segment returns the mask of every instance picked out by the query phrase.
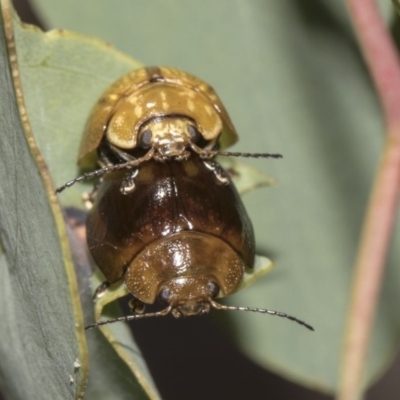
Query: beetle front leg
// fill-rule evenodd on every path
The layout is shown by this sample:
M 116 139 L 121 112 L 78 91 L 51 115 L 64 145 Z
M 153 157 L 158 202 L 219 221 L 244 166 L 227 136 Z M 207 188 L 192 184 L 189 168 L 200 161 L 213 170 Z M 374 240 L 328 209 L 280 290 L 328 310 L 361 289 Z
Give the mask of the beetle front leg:
M 98 189 L 102 181 L 100 177 L 95 183 L 91 192 L 84 192 L 82 195 L 82 201 L 83 199 L 85 209 L 88 211 L 92 209 L 96 196 L 98 192 Z
M 203 160 L 204 165 L 210 170 L 213 172 L 215 177 L 218 184 L 227 185 L 230 183 L 228 174 L 226 172 L 218 163 L 211 160 Z
M 129 301 L 128 305 L 130 309 L 132 314 L 143 314 L 145 309 L 145 304 L 141 301 L 135 297 L 134 297 Z
M 93 300 L 94 301 L 95 301 L 104 295 L 104 294 L 108 288 L 111 284 L 111 282 L 107 281 L 105 281 L 99 285 L 96 289 L 94 294 L 92 298 Z
M 134 191 L 136 186 L 135 183 L 135 177 L 137 176 L 138 172 L 138 168 L 129 168 L 123 180 L 121 185 L 120 190 L 122 194 L 126 195 L 133 192 Z

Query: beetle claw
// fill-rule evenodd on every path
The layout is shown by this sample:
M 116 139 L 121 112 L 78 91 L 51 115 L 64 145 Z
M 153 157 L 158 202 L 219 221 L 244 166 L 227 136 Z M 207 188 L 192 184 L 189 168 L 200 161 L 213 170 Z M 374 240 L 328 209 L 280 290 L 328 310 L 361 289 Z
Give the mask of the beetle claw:
M 130 309 L 132 314 L 143 314 L 145 310 L 145 304 L 141 301 L 135 297 L 134 297 L 129 301 L 128 305 Z
M 134 169 L 129 170 L 125 176 L 121 185 L 120 190 L 122 194 L 126 195 L 132 193 L 135 189 L 136 185 L 135 184 L 135 177 L 136 177 L 138 173 L 138 169 L 136 168 L 132 168 Z

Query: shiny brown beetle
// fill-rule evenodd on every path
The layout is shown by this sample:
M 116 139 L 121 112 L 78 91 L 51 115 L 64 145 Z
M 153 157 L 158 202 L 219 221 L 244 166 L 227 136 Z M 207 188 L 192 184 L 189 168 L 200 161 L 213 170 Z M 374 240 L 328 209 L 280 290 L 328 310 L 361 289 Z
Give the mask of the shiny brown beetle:
M 148 67 L 132 71 L 118 80 L 106 90 L 93 109 L 85 128 L 79 151 L 78 163 L 83 168 L 93 169 L 98 165 L 102 168 L 88 173 L 68 182 L 56 190 L 59 192 L 79 181 L 102 175 L 114 170 L 130 167 L 132 172 L 121 184 L 121 190 L 127 193 L 134 188 L 135 171 L 131 169 L 150 159 L 161 161 L 170 159 L 181 160 L 186 159 L 193 153 L 198 153 L 204 158 L 211 158 L 217 155 L 253 157 L 268 157 L 281 158 L 281 154 L 255 153 L 242 153 L 222 152 L 218 150 L 237 142 L 237 133 L 224 106 L 212 87 L 201 80 L 183 71 L 166 67 Z
M 253 268 L 255 253 L 255 243 L 252 225 L 241 200 L 233 184 L 219 184 L 214 182 L 213 177 L 216 170 L 230 182 L 230 178 L 215 161 L 204 161 L 195 154 L 187 160 L 159 163 L 153 160 L 140 165 L 136 181 L 136 190 L 128 194 L 121 193 L 120 186 L 124 176 L 123 170 L 106 175 L 98 190 L 94 206 L 87 216 L 87 242 L 93 258 L 107 280 L 95 293 L 99 294 L 111 284 L 123 280 L 135 299 L 136 311 L 142 312 L 145 304 L 153 304 L 157 298 L 168 305 L 161 312 L 137 314 L 89 325 L 86 329 L 113 322 L 165 315 L 171 313 L 175 318 L 207 313 L 211 308 L 252 311 L 272 314 L 291 319 L 310 329 L 314 329 L 304 322 L 286 314 L 268 310 L 225 306 L 214 301 L 216 296 L 226 296 L 234 292 L 241 281 L 245 270 Z

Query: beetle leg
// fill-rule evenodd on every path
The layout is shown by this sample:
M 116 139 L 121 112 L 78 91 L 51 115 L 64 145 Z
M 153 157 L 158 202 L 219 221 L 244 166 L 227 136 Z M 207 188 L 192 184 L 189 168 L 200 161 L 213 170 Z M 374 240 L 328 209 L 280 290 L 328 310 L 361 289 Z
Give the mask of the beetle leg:
M 208 160 L 214 157 L 218 154 L 218 151 L 212 149 L 216 146 L 214 144 L 210 144 L 205 147 L 206 148 L 202 148 L 198 146 L 193 143 L 188 144 L 192 150 L 193 151 L 199 155 L 202 159 L 207 160 Z
M 109 144 L 111 145 L 109 145 L 111 149 L 117 156 L 120 160 L 124 162 L 128 162 L 132 161 L 136 159 L 135 157 L 129 154 L 113 145 Z
M 228 174 L 226 172 L 219 164 L 211 160 L 203 160 L 204 165 L 210 170 L 214 173 L 216 179 L 218 184 L 227 185 L 230 183 Z
M 94 189 L 92 192 L 88 193 L 89 192 L 85 192 L 82 194 L 82 198 L 84 205 L 84 206 L 87 211 L 91 210 L 93 208 L 94 200 L 94 196 L 93 198 Z
M 86 192 L 85 191 L 82 195 L 82 199 L 84 203 L 84 206 L 87 211 L 91 210 L 93 207 L 94 202 L 98 192 L 98 189 L 102 181 L 102 178 L 98 179 L 97 179 L 95 183 L 91 192 L 90 193 Z
M 111 284 L 109 281 L 105 281 L 99 285 L 96 289 L 94 294 L 92 298 L 93 300 L 94 301 L 95 301 L 104 295 L 104 294 L 108 288 Z
M 143 314 L 145 309 L 145 304 L 141 301 L 135 297 L 134 297 L 129 301 L 128 305 L 130 309 L 132 314 Z
M 103 145 L 99 147 L 98 152 L 98 162 L 101 168 L 102 167 L 103 168 L 104 167 L 113 165 L 113 163 L 109 156 L 110 154 L 110 150 L 108 146 L 107 147 Z
M 122 194 L 126 195 L 133 192 L 135 188 L 135 182 L 134 180 L 138 173 L 139 169 L 134 167 L 129 169 L 124 178 L 121 185 L 120 190 Z
M 203 149 L 206 151 L 213 151 L 218 150 L 218 148 L 217 139 L 213 139 L 215 140 L 211 140 Z

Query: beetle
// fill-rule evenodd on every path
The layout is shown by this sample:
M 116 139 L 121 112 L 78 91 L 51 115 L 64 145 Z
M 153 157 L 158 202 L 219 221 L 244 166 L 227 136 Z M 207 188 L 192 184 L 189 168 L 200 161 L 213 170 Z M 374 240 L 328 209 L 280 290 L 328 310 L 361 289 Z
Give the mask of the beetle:
M 143 312 L 145 304 L 152 304 L 159 298 L 167 307 L 155 313 L 136 314 L 87 326 L 86 329 L 112 322 L 165 315 L 170 313 L 177 318 L 207 313 L 211 308 L 263 312 L 291 319 L 310 329 L 314 329 L 304 322 L 286 314 L 268 310 L 225 306 L 214 301 L 217 296 L 224 297 L 234 292 L 243 278 L 244 271 L 253 269 L 255 254 L 255 243 L 253 227 L 243 204 L 227 173 L 213 160 L 205 162 L 196 154 L 183 161 L 170 160 L 163 163 L 152 160 L 140 165 L 136 181 L 136 190 L 126 194 L 121 193 L 120 185 L 124 177 L 124 171 L 114 171 L 105 177 L 98 190 L 93 208 L 89 211 L 87 222 L 87 240 L 90 253 L 107 280 L 96 292 L 97 296 L 110 285 L 122 280 L 134 298 L 135 311 Z M 216 168 L 229 184 L 214 182 L 213 175 Z
M 79 166 L 94 168 L 95 151 L 101 146 L 103 139 L 117 156 L 124 160 L 124 152 L 137 148 L 148 149 L 155 148 L 153 157 L 161 159 L 183 156 L 189 144 L 204 140 L 206 148 L 212 149 L 220 137 L 220 147 L 225 147 L 237 141 L 237 133 L 222 103 L 212 87 L 196 77 L 177 69 L 165 67 L 146 67 L 131 72 L 121 78 L 108 88 L 100 98 L 92 111 L 83 134 L 78 156 Z
M 212 87 L 198 78 L 183 71 L 168 67 L 145 67 L 131 72 L 120 78 L 106 90 L 95 105 L 88 119 L 81 141 L 78 158 L 80 168 L 93 170 L 98 164 L 101 168 L 85 174 L 56 189 L 57 194 L 77 182 L 94 177 L 98 177 L 116 169 L 130 168 L 121 185 L 121 190 L 126 193 L 134 189 L 134 181 L 137 172 L 135 168 L 143 162 L 153 159 L 160 161 L 186 159 L 195 152 L 205 159 L 218 155 L 253 157 L 268 157 L 281 158 L 281 154 L 255 153 L 236 153 L 219 151 L 237 141 L 238 135 L 224 106 Z M 220 179 L 216 170 L 215 177 Z

